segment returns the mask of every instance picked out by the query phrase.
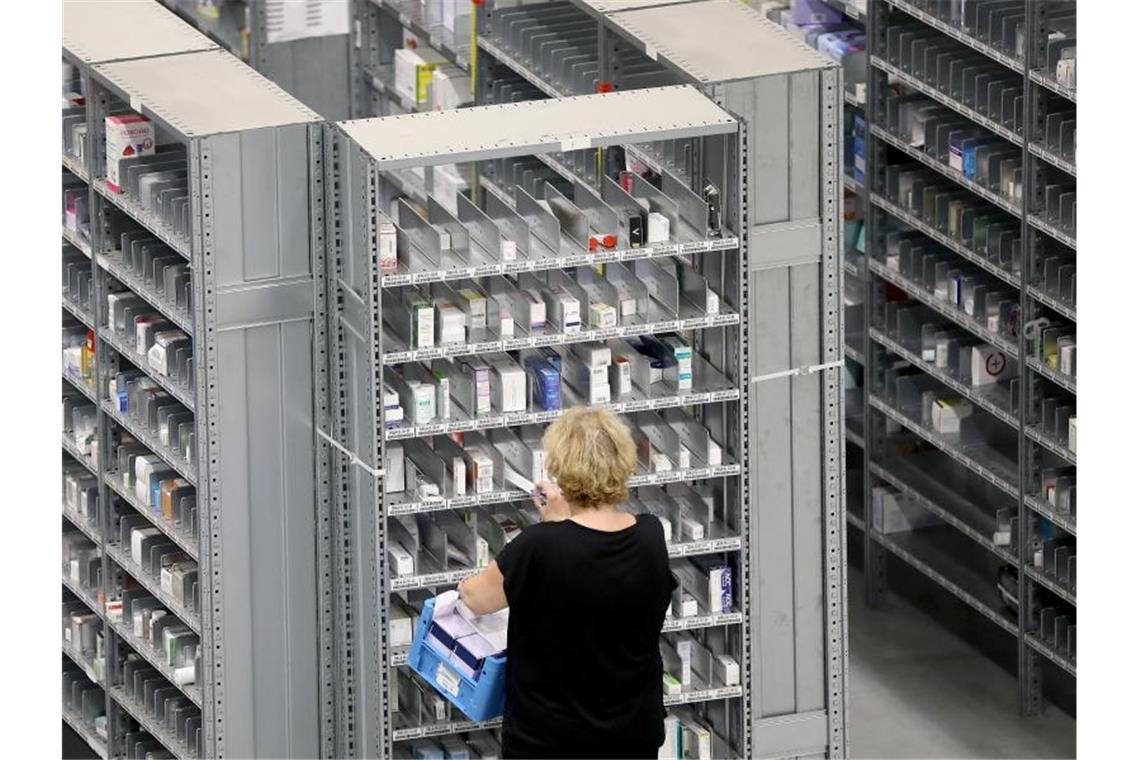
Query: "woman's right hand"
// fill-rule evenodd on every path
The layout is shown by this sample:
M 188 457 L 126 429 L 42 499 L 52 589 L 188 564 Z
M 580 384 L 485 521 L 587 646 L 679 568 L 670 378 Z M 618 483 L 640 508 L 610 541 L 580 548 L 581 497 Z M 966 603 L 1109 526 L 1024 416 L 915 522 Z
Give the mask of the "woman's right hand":
M 534 504 L 539 510 L 543 520 L 547 522 L 558 521 L 569 519 L 570 515 L 569 506 L 557 485 L 549 481 L 541 481 L 535 485 L 535 492 L 532 498 Z

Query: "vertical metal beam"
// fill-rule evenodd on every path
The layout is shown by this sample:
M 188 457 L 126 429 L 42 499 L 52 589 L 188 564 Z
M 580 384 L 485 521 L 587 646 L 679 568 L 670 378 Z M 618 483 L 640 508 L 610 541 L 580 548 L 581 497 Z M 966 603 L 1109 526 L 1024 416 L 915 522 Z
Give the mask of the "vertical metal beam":
M 863 369 L 864 451 L 863 455 L 864 595 L 866 604 L 873 608 L 880 605 L 886 592 L 886 551 L 872 537 L 872 497 L 873 477 L 869 466 L 879 449 L 878 433 L 880 426 L 877 415 L 870 402 L 878 369 L 878 346 L 871 340 L 869 327 L 877 297 L 877 283 L 868 265 L 866 269 L 864 292 Z M 867 129 L 867 167 L 864 178 L 865 258 L 869 262 L 880 239 L 880 211 L 869 201 L 872 188 L 879 186 L 884 152 L 877 140 L 870 136 L 872 123 L 885 107 L 885 75 L 872 67 L 868 72 L 867 99 L 864 116 Z M 881 2 L 869 2 L 867 32 L 871 36 L 869 49 L 877 53 L 885 27 L 887 9 Z
M 106 274 L 98 264 L 99 253 L 107 249 L 106 234 L 110 204 L 94 190 L 100 156 L 105 152 L 104 119 L 110 109 L 107 90 L 92 80 L 86 67 L 80 67 L 82 91 L 86 98 L 87 143 L 84 153 L 84 164 L 88 177 L 88 198 L 92 279 L 92 315 L 96 338 L 96 428 L 100 454 L 97 465 L 99 548 L 102 555 L 102 605 L 105 611 L 113 578 L 111 561 L 106 550 L 112 526 L 112 492 L 106 482 L 111 441 L 111 421 L 104 412 L 101 401 L 107 387 L 107 380 L 117 369 L 117 359 L 113 363 L 100 335 L 105 319 L 107 285 Z M 107 731 L 108 754 L 114 755 L 118 735 L 119 707 L 108 693 L 120 666 L 118 636 L 110 626 L 104 624 L 105 668 L 103 681 Z
M 321 126 L 310 129 L 310 230 L 311 268 L 314 280 L 313 353 L 314 399 L 314 449 L 316 453 L 316 503 L 320 632 L 319 636 L 320 702 L 321 727 L 320 750 L 323 757 L 336 756 L 336 689 L 335 604 L 333 521 L 332 467 L 329 444 L 316 433 L 331 430 L 329 361 L 330 347 L 325 235 L 325 166 L 324 131 Z
M 1025 433 L 1030 411 L 1030 387 L 1033 377 L 1027 363 L 1026 326 L 1032 316 L 1033 303 L 1027 291 L 1035 246 L 1035 231 L 1028 223 L 1029 214 L 1039 207 L 1042 181 L 1038 174 L 1039 165 L 1028 148 L 1037 135 L 1037 124 L 1043 104 L 1038 101 L 1037 89 L 1028 75 L 1043 60 L 1047 38 L 1047 3 L 1037 0 L 1026 0 L 1026 40 L 1023 64 L 1023 186 L 1021 210 L 1020 295 L 1018 342 L 1019 393 L 1018 398 L 1018 570 L 1019 625 L 1018 640 L 1018 688 L 1020 712 L 1024 715 L 1038 714 L 1042 708 L 1042 685 L 1040 656 L 1028 644 L 1026 636 L 1033 628 L 1033 617 L 1036 613 L 1036 596 L 1025 570 L 1032 561 L 1030 528 L 1038 522 L 1024 503 L 1034 468 L 1030 449 L 1032 445 Z
M 845 474 L 842 458 L 845 447 L 842 368 L 830 368 L 821 373 L 821 415 L 823 518 L 823 595 L 825 698 L 828 715 L 828 751 L 831 757 L 846 757 L 848 748 L 847 733 L 847 636 Z M 837 68 L 820 71 L 820 162 L 821 192 L 819 213 L 822 225 L 821 300 L 820 307 L 821 363 L 841 361 L 843 357 L 842 227 L 838 200 L 841 189 L 840 174 L 843 164 L 843 142 L 841 136 L 842 78 Z M 797 700 L 797 710 L 802 713 L 812 707 Z

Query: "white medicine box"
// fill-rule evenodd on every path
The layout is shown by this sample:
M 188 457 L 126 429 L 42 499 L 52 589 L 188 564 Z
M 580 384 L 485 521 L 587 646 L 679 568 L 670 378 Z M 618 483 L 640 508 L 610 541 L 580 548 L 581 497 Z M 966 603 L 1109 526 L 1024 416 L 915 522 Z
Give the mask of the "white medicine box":
M 145 116 L 138 114 L 119 114 L 105 117 L 106 132 L 107 182 L 115 192 L 121 192 L 119 164 L 122 159 L 155 154 L 155 135 L 153 123 Z

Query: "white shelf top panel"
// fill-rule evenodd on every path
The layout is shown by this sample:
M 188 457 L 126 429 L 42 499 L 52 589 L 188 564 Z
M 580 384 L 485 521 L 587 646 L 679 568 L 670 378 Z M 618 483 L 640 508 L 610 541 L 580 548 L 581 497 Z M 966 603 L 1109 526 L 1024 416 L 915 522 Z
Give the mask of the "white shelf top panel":
M 320 116 L 303 105 L 279 87 L 225 51 L 209 51 L 159 58 L 103 64 L 94 67 L 95 72 L 120 91 L 134 110 L 153 115 L 188 138 L 212 134 L 319 121 Z
M 166 55 L 185 52 L 217 49 L 218 45 L 153 0 L 63 0 L 63 49 L 78 59 L 88 64 Z
M 607 20 L 620 30 L 651 58 L 665 60 L 701 82 L 721 82 L 833 67 L 837 64 L 794 38 L 787 32 L 738 0 L 705 0 L 701 2 L 667 5 L 608 14 Z
M 738 124 L 730 115 L 690 85 L 666 87 L 413 114 L 338 122 L 341 129 L 384 169 L 478 160 L 530 153 L 577 150 L 625 143 L 673 139 L 734 132 Z
M 689 2 L 694 0 L 573 0 L 578 5 L 601 14 L 608 14 L 618 12 Z

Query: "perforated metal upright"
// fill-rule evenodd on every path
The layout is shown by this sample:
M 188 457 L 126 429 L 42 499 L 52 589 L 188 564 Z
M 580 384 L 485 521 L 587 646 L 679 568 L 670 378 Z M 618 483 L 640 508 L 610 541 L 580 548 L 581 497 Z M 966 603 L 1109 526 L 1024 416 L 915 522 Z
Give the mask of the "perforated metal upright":
M 139 658 L 166 680 L 173 699 L 188 698 L 200 712 L 200 756 L 313 757 L 328 752 L 321 739 L 332 736 L 331 704 L 322 712 L 322 698 L 331 686 L 331 661 L 320 654 L 321 630 L 331 614 L 330 587 L 319 579 L 324 523 L 317 513 L 312 408 L 312 276 L 310 167 L 321 150 L 320 117 L 159 6 L 104 0 L 74 0 L 64 5 L 64 51 L 85 82 L 87 130 L 82 167 L 65 154 L 64 166 L 89 180 L 90 246 L 94 277 L 92 328 L 97 337 L 95 382 L 84 389 L 99 409 L 97 441 L 103 583 L 95 610 L 103 619 L 108 643 L 104 682 L 108 698 L 107 755 L 122 756 L 137 746 L 161 746 L 177 757 L 196 756 L 194 737 L 179 737 L 162 713 L 143 703 L 123 680 L 124 661 Z M 152 120 L 160 143 L 174 146 L 184 162 L 189 229 L 178 230 L 128 193 L 117 192 L 107 185 L 104 118 L 130 110 Z M 159 370 L 109 318 L 106 298 L 111 293 L 132 293 L 191 338 L 193 359 L 186 378 Z M 145 449 L 197 491 L 197 530 L 139 498 L 118 469 L 116 447 L 127 440 Z M 127 590 L 149 595 L 199 637 L 201 662 L 189 683 L 121 614 L 121 595 Z M 159 575 L 139 565 L 121 541 L 119 521 L 129 518 L 156 529 L 198 564 L 197 598 L 180 598 L 160 585 Z M 147 380 L 187 410 L 186 447 L 177 447 L 107 387 L 120 371 Z M 168 259 L 189 265 L 190 296 L 178 302 L 131 269 L 119 248 L 122 232 L 152 238 Z

